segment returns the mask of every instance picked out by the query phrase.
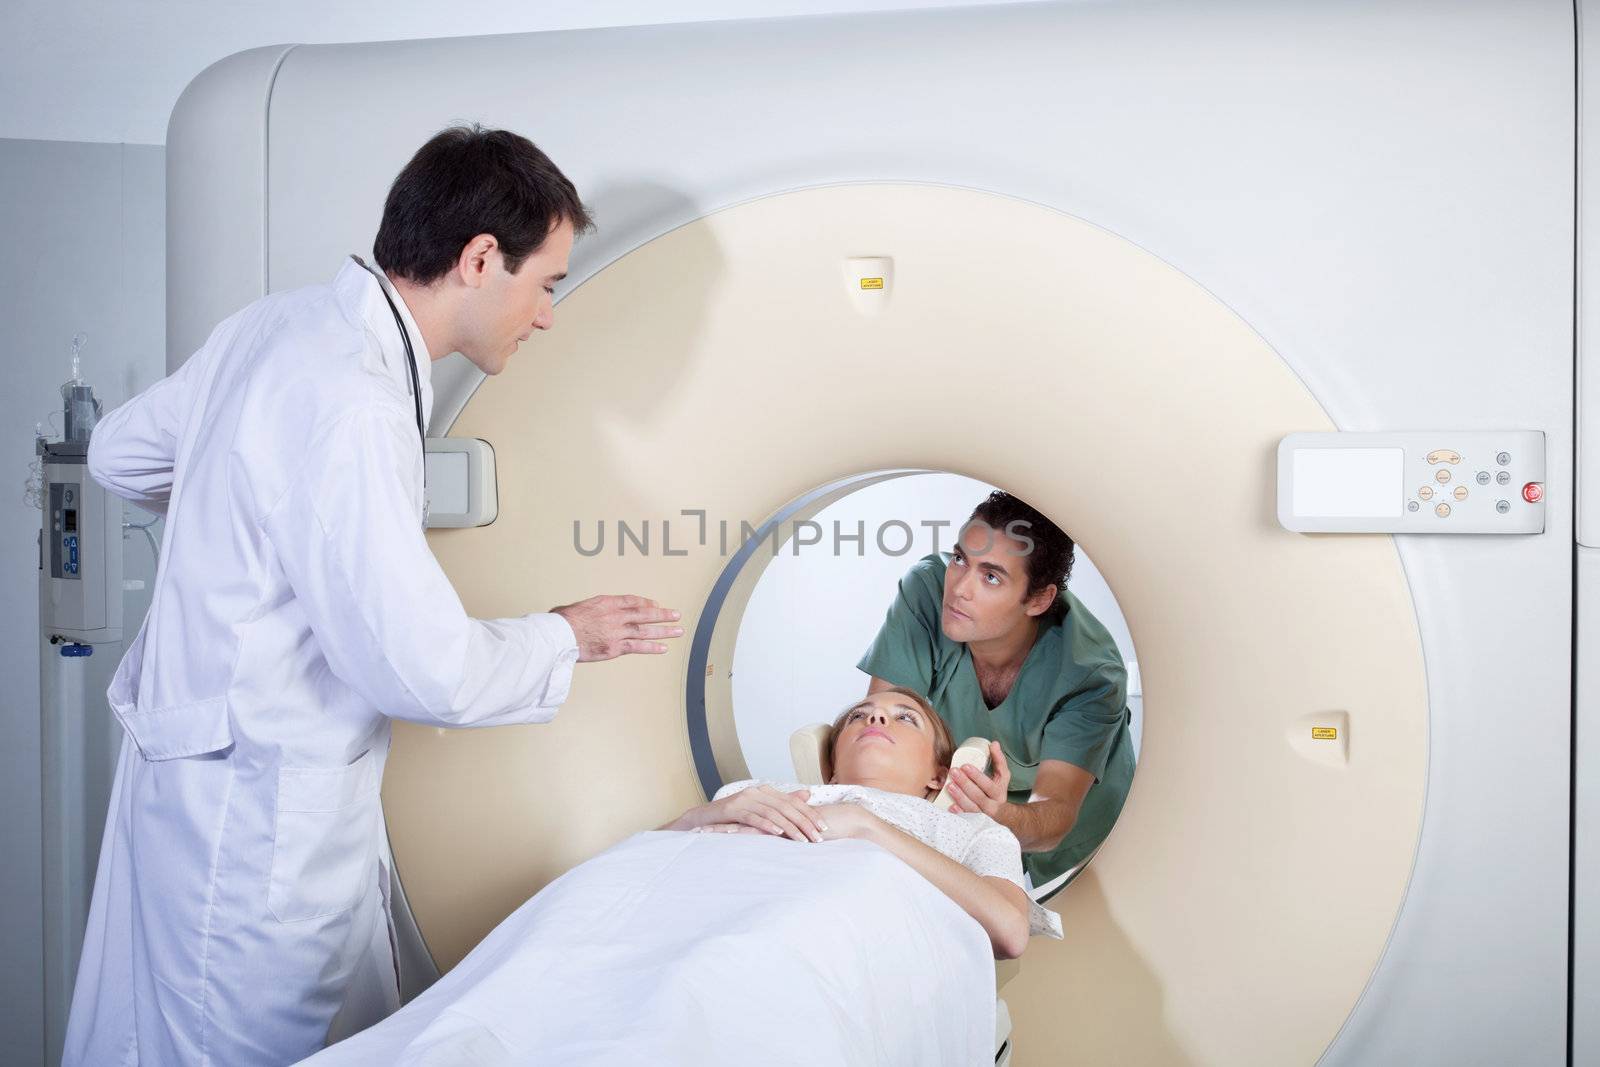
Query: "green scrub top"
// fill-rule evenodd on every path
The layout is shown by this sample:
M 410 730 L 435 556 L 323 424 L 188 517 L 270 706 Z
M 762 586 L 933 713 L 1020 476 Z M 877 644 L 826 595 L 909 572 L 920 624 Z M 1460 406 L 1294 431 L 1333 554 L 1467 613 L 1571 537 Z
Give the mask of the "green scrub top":
M 950 553 L 937 553 L 920 559 L 902 579 L 881 629 L 857 667 L 868 674 L 925 694 L 949 727 L 956 743 L 975 735 L 999 741 L 1010 768 L 1009 800 L 1027 804 L 1041 759 L 1063 760 L 1095 776 L 1074 826 L 1053 852 L 1024 853 L 1024 864 L 1038 887 L 1085 860 L 1107 836 L 1125 801 L 1136 764 L 1129 729 L 1126 669 L 1109 631 L 1066 589 L 1053 612 L 1042 618 L 1039 633 L 1006 699 L 993 709 L 986 706 L 968 647 L 945 636 L 941 624 L 944 579 Z

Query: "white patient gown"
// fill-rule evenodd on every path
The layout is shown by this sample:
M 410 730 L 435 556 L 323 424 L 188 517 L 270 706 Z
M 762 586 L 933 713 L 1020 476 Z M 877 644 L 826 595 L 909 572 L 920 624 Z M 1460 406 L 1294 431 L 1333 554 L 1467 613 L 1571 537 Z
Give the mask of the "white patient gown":
M 952 812 L 940 810 L 924 798 L 860 785 L 846 784 L 803 785 L 754 779 L 733 782 L 719 788 L 712 799 L 718 800 L 753 786 L 766 785 L 784 793 L 807 789 L 809 806 L 851 802 L 866 808 L 879 818 L 981 876 L 1005 878 L 1027 891 L 1019 841 L 1010 830 L 982 812 Z M 1030 899 L 1030 934 L 1062 939 L 1060 916 Z
M 167 513 L 164 543 L 149 614 L 107 693 L 125 729 L 66 1039 L 67 1065 L 284 1064 L 321 1048 L 331 1028 L 348 1033 L 398 1007 L 385 833 L 379 793 L 393 717 L 446 727 L 547 721 L 566 697 L 577 650 L 569 624 L 552 613 L 486 622 L 469 618 L 424 540 L 421 453 L 401 335 L 376 277 L 352 259 L 329 284 L 268 296 L 224 321 L 181 369 L 108 415 L 93 433 L 88 464 L 95 479 L 130 500 Z M 401 303 L 418 361 L 424 413 L 431 408 L 429 352 Z

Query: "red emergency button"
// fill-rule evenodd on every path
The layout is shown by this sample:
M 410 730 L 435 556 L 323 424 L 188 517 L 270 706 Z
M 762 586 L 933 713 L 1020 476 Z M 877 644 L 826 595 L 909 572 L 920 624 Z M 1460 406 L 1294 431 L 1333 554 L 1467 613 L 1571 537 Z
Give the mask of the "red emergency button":
M 1541 483 L 1530 482 L 1525 484 L 1522 489 L 1522 495 L 1525 501 L 1529 503 L 1537 503 L 1542 499 L 1543 493 L 1543 488 Z

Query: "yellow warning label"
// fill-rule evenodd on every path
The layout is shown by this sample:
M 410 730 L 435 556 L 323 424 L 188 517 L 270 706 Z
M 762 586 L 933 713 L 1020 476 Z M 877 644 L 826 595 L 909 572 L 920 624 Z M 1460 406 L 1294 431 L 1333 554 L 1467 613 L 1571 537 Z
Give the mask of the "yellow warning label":
M 1338 732 L 1337 728 L 1331 727 L 1312 727 L 1312 739 L 1327 740 L 1336 740 L 1338 736 Z
M 884 277 L 863 277 L 860 281 L 860 288 L 863 290 L 882 290 L 884 287 Z

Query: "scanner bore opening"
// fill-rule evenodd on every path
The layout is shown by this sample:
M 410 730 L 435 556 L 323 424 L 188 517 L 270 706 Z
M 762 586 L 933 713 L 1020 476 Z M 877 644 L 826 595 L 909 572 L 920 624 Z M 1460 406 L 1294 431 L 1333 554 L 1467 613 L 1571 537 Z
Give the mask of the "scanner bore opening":
M 797 728 L 831 718 L 864 692 L 870 679 L 855 666 L 871 644 L 905 571 L 931 552 L 948 554 L 973 508 L 999 486 L 945 471 L 891 470 L 863 474 L 828 483 L 783 506 L 742 543 L 716 582 L 691 648 L 688 701 L 691 747 L 706 796 L 737 777 L 793 780 L 788 738 Z M 1068 589 L 1106 627 L 1127 669 L 1131 740 L 1137 757 L 1143 714 L 1137 654 L 1116 596 L 1081 546 L 1076 544 Z M 1068 885 L 1087 865 L 1093 855 L 1033 889 L 1034 898 L 1044 901 Z M 718 666 L 713 647 L 721 648 L 727 662 Z M 1071 537 L 1071 526 L 1051 518 Z

